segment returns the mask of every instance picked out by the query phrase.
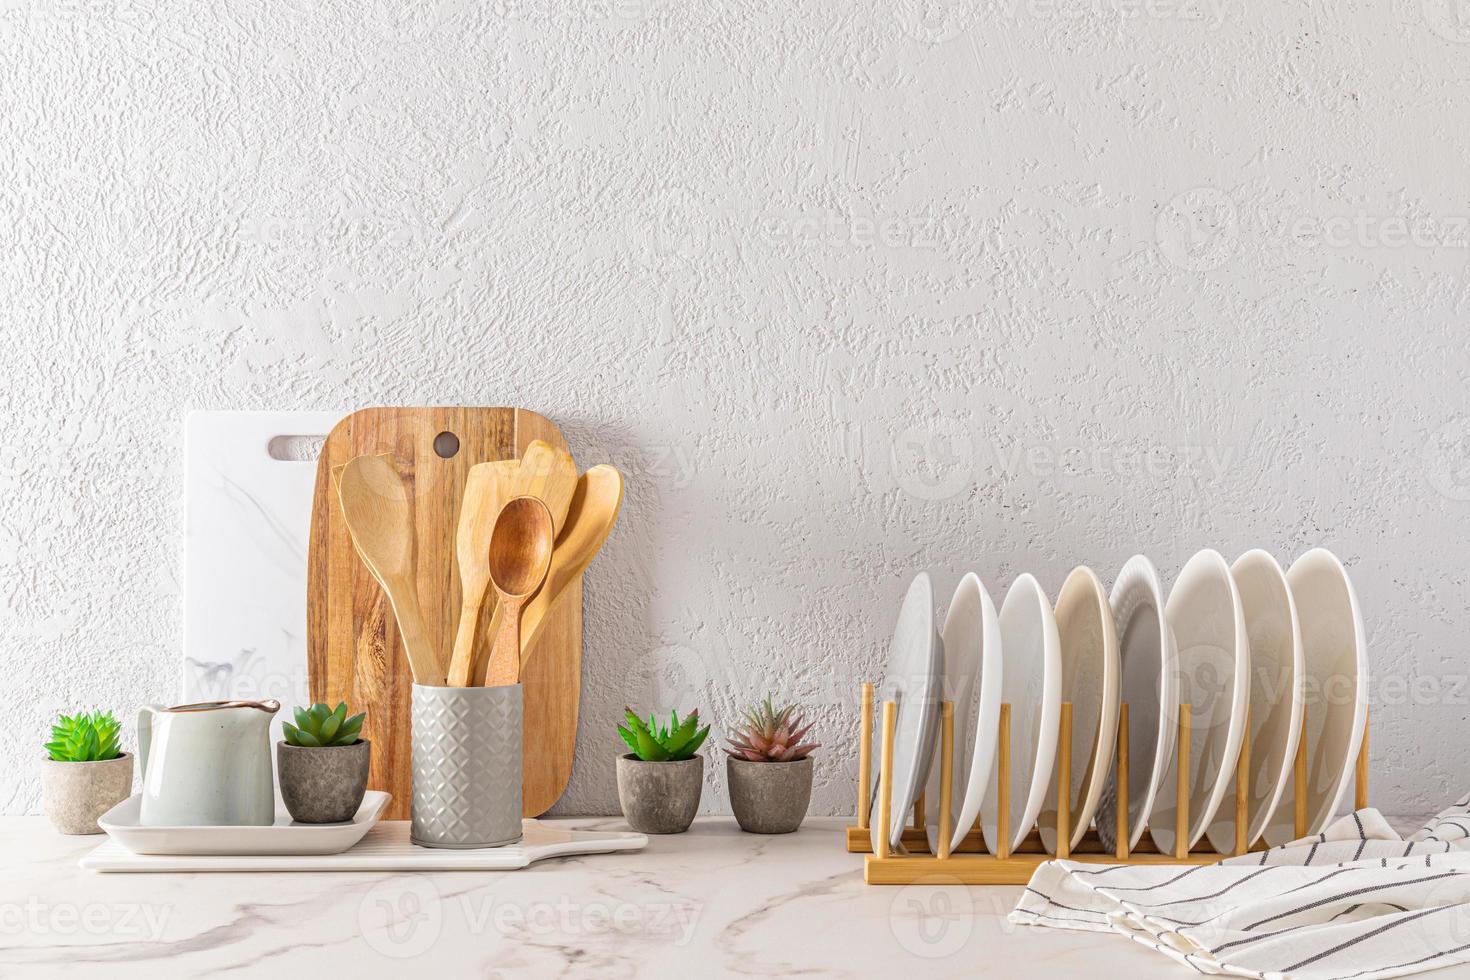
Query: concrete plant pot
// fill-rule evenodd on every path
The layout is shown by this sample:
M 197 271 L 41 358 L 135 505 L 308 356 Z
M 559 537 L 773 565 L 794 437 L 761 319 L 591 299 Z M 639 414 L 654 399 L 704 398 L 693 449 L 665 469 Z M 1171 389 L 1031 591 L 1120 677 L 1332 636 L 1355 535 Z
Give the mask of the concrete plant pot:
M 114 759 L 90 762 L 62 762 L 44 758 L 41 771 L 44 811 L 58 832 L 70 835 L 102 834 L 97 818 L 129 797 L 132 791 L 133 755 L 124 752 Z
M 617 759 L 617 781 L 622 812 L 632 829 L 645 834 L 675 834 L 685 832 L 691 824 L 697 811 L 703 786 L 703 757 L 697 755 L 687 760 L 662 762 L 644 761 L 631 754 L 625 754 Z
M 727 757 L 727 775 L 731 804 L 738 823 L 744 831 L 761 834 L 783 834 L 795 832 L 803 821 L 809 806 L 813 777 L 813 761 L 811 757 L 791 762 L 755 762 Z
M 363 800 L 368 780 L 371 751 L 370 741 L 360 740 L 350 745 L 317 747 L 295 746 L 283 741 L 277 742 L 277 767 L 282 798 L 293 820 L 310 824 L 338 823 L 352 820 Z

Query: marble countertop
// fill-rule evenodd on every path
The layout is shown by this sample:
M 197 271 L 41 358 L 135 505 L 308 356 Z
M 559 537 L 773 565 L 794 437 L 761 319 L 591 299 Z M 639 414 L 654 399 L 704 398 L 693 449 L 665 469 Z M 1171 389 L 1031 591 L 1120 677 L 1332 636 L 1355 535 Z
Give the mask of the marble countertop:
M 99 874 L 78 869 L 77 860 L 105 838 L 60 837 L 42 818 L 0 818 L 0 976 L 161 977 L 291 975 L 367 977 L 582 976 L 603 978 L 732 975 L 775 977 L 969 976 L 1050 977 L 1117 971 L 1133 980 L 1194 974 L 1118 936 L 1018 928 L 1004 921 L 1022 889 L 864 885 L 861 856 L 843 850 L 842 819 L 811 819 L 794 835 L 766 837 L 741 833 L 731 818 L 703 818 L 685 835 L 653 838 L 642 852 L 563 858 L 509 873 Z M 565 820 L 566 824 L 591 829 L 628 829 L 619 818 Z

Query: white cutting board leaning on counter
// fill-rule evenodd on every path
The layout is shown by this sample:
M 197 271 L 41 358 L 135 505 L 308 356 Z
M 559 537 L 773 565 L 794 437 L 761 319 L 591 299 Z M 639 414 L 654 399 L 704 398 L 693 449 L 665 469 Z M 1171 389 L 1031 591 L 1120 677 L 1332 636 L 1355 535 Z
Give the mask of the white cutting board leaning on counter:
M 181 703 L 231 699 L 277 699 L 288 708 L 309 703 L 306 639 L 307 556 L 316 468 L 316 449 L 345 412 L 217 412 L 192 412 L 186 421 L 184 600 Z M 280 738 L 279 718 L 273 722 L 273 738 Z M 288 458 L 275 458 L 272 443 Z

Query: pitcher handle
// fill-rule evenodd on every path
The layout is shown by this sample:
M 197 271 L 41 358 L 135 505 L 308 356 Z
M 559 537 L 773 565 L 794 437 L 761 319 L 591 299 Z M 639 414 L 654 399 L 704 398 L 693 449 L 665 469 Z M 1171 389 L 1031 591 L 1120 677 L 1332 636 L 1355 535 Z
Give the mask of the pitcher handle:
M 156 712 L 163 710 L 163 705 L 149 704 L 144 706 L 139 710 L 137 721 L 138 756 L 140 783 L 146 779 L 146 775 L 151 739 L 151 731 L 153 716 Z

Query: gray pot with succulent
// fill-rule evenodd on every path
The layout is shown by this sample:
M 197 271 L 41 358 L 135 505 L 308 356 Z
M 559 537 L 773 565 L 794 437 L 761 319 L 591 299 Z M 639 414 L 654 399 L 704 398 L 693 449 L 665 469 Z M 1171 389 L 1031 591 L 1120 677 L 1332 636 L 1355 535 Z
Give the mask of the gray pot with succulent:
M 792 705 L 776 710 L 769 695 L 763 704 L 750 708 L 726 751 L 728 784 L 732 809 L 741 828 L 747 832 L 763 834 L 784 834 L 796 831 L 803 821 L 809 806 L 813 777 L 813 762 L 809 753 L 819 745 L 802 741 L 812 728 Z
M 619 734 L 632 751 L 617 759 L 617 777 L 620 802 L 625 819 L 634 830 L 650 834 L 677 834 L 688 830 L 698 809 L 703 783 L 703 757 L 695 754 L 709 733 L 709 726 L 699 727 L 697 710 L 693 711 L 681 723 L 676 712 L 671 712 L 670 724 L 660 730 L 652 714 L 646 723 L 628 708 L 624 708 L 628 725 L 618 727 Z
M 309 708 L 297 707 L 294 712 L 296 724 L 283 723 L 284 740 L 277 743 L 277 768 L 282 798 L 293 820 L 302 823 L 322 824 L 350 821 L 359 808 L 366 792 L 371 755 L 371 743 L 359 737 L 366 713 L 348 716 L 346 703 L 339 703 L 334 710 L 321 702 Z
M 77 835 L 103 833 L 97 819 L 132 794 L 133 755 L 119 751 L 120 728 L 111 711 L 62 715 L 52 727 L 51 740 L 44 745 L 48 756 L 42 762 L 43 810 L 59 833 Z

